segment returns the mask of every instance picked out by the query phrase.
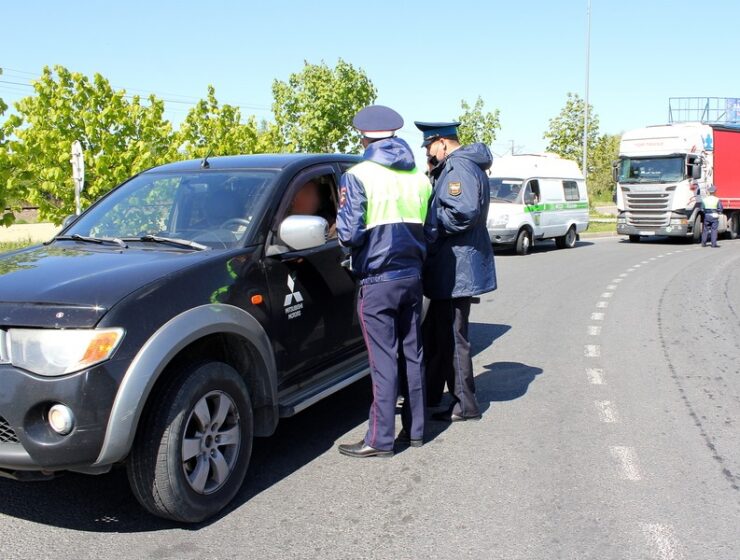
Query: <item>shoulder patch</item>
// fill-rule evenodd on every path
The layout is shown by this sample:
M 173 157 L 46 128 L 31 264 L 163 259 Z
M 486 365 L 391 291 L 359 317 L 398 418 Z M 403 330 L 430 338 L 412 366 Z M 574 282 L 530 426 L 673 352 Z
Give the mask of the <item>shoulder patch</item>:
M 456 197 L 460 195 L 462 193 L 462 189 L 461 182 L 455 181 L 457 182 L 449 182 L 448 185 L 448 191 L 449 195 Z

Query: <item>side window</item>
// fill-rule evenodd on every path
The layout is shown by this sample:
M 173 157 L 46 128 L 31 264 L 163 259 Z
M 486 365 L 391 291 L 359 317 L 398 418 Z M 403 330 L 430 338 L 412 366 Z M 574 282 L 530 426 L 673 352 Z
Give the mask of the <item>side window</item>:
M 287 190 L 280 208 L 277 214 L 273 230 L 277 233 L 280 224 L 285 218 L 295 215 L 312 215 L 324 218 L 329 223 L 329 238 L 336 238 L 336 230 L 335 226 L 337 214 L 337 188 L 333 171 L 323 168 L 314 172 L 303 173 L 296 177 Z
M 563 181 L 564 197 L 566 201 L 576 201 L 580 200 L 580 196 L 578 187 L 577 182 L 573 181 Z
M 539 181 L 535 179 L 528 181 L 525 191 L 524 196 L 524 203 L 532 205 L 537 204 L 541 201 Z

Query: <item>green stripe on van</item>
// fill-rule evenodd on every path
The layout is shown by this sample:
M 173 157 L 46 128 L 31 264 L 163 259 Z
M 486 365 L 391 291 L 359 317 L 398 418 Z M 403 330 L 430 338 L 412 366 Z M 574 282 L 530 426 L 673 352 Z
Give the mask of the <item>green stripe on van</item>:
M 525 206 L 525 212 L 531 213 L 532 212 L 540 212 L 581 209 L 588 209 L 589 206 L 587 202 L 567 202 L 565 203 L 548 203 Z

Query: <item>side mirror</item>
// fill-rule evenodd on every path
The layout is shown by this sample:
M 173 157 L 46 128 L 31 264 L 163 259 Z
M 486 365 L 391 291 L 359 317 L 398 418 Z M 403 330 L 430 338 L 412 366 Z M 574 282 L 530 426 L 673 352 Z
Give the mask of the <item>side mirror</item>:
M 62 222 L 61 227 L 63 229 L 67 228 L 72 222 L 74 222 L 78 215 L 74 214 L 72 214 L 65 217 Z
M 292 250 L 301 250 L 319 247 L 325 244 L 328 236 L 328 222 L 323 218 L 315 216 L 310 216 L 297 215 L 287 217 L 281 224 L 279 228 L 279 236 L 282 242 Z
M 615 183 L 618 182 L 619 174 L 619 162 L 614 162 L 612 165 L 612 178 Z
M 702 176 L 702 170 L 701 163 L 695 163 L 691 164 L 691 178 L 694 179 L 700 179 Z

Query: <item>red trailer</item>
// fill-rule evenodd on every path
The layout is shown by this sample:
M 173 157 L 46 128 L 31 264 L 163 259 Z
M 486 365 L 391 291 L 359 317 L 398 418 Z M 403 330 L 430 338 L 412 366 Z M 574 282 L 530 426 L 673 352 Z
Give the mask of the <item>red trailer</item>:
M 713 173 L 712 180 L 717 190 L 716 194 L 722 202 L 725 216 L 727 220 L 725 229 L 733 239 L 740 235 L 740 127 L 713 125 Z

